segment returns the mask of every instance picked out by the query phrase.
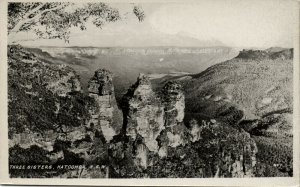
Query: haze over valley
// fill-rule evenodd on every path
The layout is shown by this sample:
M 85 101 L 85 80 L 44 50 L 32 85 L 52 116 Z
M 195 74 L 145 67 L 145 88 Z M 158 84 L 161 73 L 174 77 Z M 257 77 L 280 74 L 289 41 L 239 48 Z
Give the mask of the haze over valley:
M 236 57 L 239 49 L 227 47 L 133 47 L 100 47 L 69 47 L 65 48 L 57 47 L 42 47 L 40 48 L 27 48 L 41 58 L 56 64 L 64 64 L 73 68 L 80 76 L 83 89 L 86 90 L 89 79 L 94 74 L 94 70 L 100 67 L 110 70 L 114 75 L 114 81 L 117 97 L 120 98 L 127 91 L 128 87 L 136 81 L 136 77 L 141 73 L 148 74 L 173 74 L 176 72 L 195 73 L 201 72 L 212 65 Z

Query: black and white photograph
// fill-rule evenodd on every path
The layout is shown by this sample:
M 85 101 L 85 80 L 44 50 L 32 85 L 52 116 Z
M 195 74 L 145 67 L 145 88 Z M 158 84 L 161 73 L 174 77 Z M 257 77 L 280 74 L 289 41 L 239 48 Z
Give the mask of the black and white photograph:
M 203 179 L 217 180 L 221 178 L 272 178 L 293 179 L 299 175 L 297 167 L 299 152 L 295 150 L 295 138 L 299 128 L 298 96 L 299 75 L 295 75 L 299 67 L 298 45 L 299 3 L 294 0 L 244 0 L 132 1 L 14 1 L 2 2 L 5 27 L 1 32 L 1 53 L 5 53 L 5 60 L 1 59 L 1 77 L 5 77 L 2 90 L 6 99 L 2 101 L 3 114 L 7 111 L 5 119 L 1 119 L 1 129 L 5 128 L 0 138 L 8 157 L 1 157 L 1 163 L 7 163 L 7 175 L 10 181 L 17 179 L 142 179 Z

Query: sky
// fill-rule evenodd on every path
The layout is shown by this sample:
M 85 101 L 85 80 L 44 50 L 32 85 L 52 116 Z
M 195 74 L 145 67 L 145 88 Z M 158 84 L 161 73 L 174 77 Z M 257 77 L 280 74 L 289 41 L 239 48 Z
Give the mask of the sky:
M 97 46 L 101 47 L 128 46 L 134 47 L 147 46 L 219 46 L 244 47 L 254 47 L 265 48 L 274 46 L 287 47 L 293 47 L 293 40 L 297 18 L 297 2 L 288 0 L 199 0 L 197 1 L 190 1 L 155 3 L 142 3 L 136 4 L 144 10 L 146 17 L 143 22 L 139 22 L 133 14 L 127 13 L 132 11 L 133 4 L 125 3 L 111 3 L 110 6 L 118 8 L 122 16 L 122 20 L 114 23 L 108 23 L 101 29 L 97 28 L 92 24 L 88 22 L 86 31 L 81 31 L 77 28 L 72 28 L 69 45 L 61 40 L 36 40 L 22 43 L 23 45 L 36 46 Z M 28 39 L 36 37 L 30 32 L 25 33 L 21 33 L 17 36 L 23 39 Z

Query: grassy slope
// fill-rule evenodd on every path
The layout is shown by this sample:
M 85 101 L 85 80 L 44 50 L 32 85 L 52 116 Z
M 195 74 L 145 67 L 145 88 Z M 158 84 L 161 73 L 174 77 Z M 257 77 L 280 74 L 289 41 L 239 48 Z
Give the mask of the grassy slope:
M 245 112 L 245 119 L 255 119 L 268 113 L 275 110 L 278 110 L 292 107 L 292 64 L 291 60 L 277 60 L 273 61 L 269 60 L 260 61 L 250 60 L 235 59 L 216 65 L 197 75 L 186 84 L 187 103 L 190 107 L 189 109 L 191 112 L 196 111 L 215 117 L 218 107 L 215 106 L 232 105 L 237 107 Z
M 243 51 L 235 58 L 215 65 L 198 74 L 193 75 L 173 77 L 167 76 L 152 81 L 158 88 L 169 80 L 179 80 L 184 86 L 186 94 L 186 113 L 185 120 L 188 122 L 192 117 L 199 120 L 206 119 L 215 118 L 229 122 L 237 128 L 243 128 L 249 132 L 257 142 L 258 148 L 258 167 L 257 176 L 281 176 L 292 175 L 292 110 L 293 102 L 292 93 L 293 77 L 292 50 L 288 50 L 276 48 L 272 48 L 264 51 Z

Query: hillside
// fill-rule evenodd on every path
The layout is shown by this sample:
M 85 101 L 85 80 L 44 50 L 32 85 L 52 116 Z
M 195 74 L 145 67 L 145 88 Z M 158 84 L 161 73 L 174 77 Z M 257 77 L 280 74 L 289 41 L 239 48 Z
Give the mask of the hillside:
M 9 163 L 14 165 L 57 164 L 82 164 L 84 161 L 80 152 L 87 149 L 94 149 L 91 145 L 87 146 L 90 142 L 90 136 L 86 134 L 84 125 L 91 117 L 89 110 L 96 107 L 94 100 L 82 93 L 79 78 L 72 68 L 64 65 L 55 65 L 39 60 L 36 56 L 20 46 L 8 46 L 8 111 Z M 52 172 L 48 169 L 42 170 L 12 170 L 9 171 L 11 177 L 37 177 L 46 176 L 50 177 L 62 175 L 67 172 L 63 169 L 59 172 Z
M 209 119 L 214 118 L 230 124 L 236 128 L 242 128 L 249 132 L 257 142 L 259 162 L 264 163 L 259 165 L 263 168 L 258 176 L 269 175 L 269 176 L 286 175 L 292 175 L 292 134 L 293 86 L 293 49 L 270 48 L 266 50 L 244 50 L 240 52 L 238 56 L 230 60 L 215 65 L 198 74 L 177 76 L 165 76 L 159 79 L 154 79 L 153 82 L 159 89 L 166 81 L 173 80 L 179 81 L 183 84 L 186 95 L 186 113 L 185 120 L 188 121 L 192 118 L 200 119 Z
M 275 109 L 278 110 L 292 110 L 292 74 L 293 70 L 292 63 L 292 58 L 290 50 L 273 53 L 267 57 L 268 53 L 264 51 L 242 52 L 235 58 L 213 66 L 204 71 L 199 74 L 193 75 L 192 79 L 188 81 L 185 87 L 188 94 L 188 98 L 191 98 L 190 106 L 190 111 L 200 111 L 208 115 L 215 116 L 217 115 L 216 105 L 221 105 L 232 104 L 237 106 L 245 112 L 245 120 L 252 120 L 268 114 Z M 205 108 L 205 106 L 213 106 L 212 110 L 209 108 Z M 192 101 L 194 97 L 199 99 Z M 279 55 L 277 59 L 273 57 Z M 287 57 L 284 56 L 288 52 Z M 282 53 L 283 59 L 280 57 Z

